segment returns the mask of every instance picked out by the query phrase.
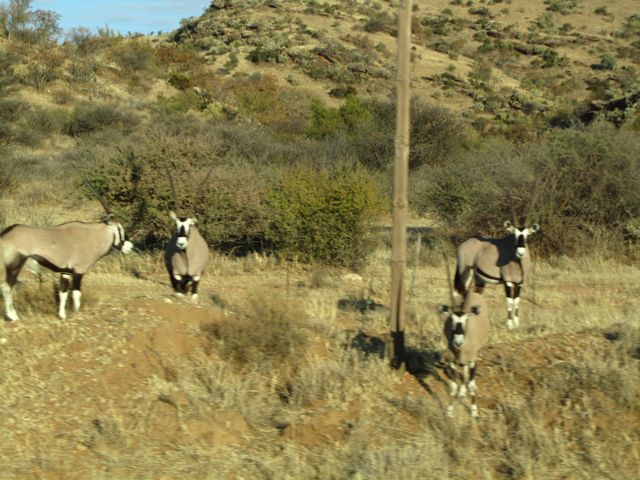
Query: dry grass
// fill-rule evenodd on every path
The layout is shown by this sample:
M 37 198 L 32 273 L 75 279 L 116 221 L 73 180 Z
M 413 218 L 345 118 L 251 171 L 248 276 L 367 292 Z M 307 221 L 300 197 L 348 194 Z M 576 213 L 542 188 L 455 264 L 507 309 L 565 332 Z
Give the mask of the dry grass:
M 491 478 L 635 478 L 639 465 L 640 335 L 636 321 L 640 284 L 635 267 L 604 263 L 566 260 L 536 265 L 534 306 L 532 285 L 526 291 L 521 330 L 507 333 L 501 288 L 486 289 L 493 326 L 491 341 L 478 367 L 482 419 L 473 423 L 462 406 L 453 422 L 443 416 L 447 395 L 439 359 L 443 345 L 435 306 L 448 298 L 444 265 L 421 265 L 416 273 L 407 329 L 412 374 L 391 370 L 382 355 L 389 322 L 384 309 L 353 311 L 340 299 L 363 298 L 386 305 L 389 251 L 380 250 L 362 274 L 363 280 L 344 279 L 338 270 L 322 274 L 292 264 L 287 268 L 259 255 L 239 260 L 217 255 L 203 283 L 199 307 L 172 297 L 161 264 L 154 255 L 139 255 L 135 260 L 144 277 L 136 280 L 118 256 L 107 257 L 87 276 L 85 309 L 65 322 L 56 321 L 51 289 L 26 279 L 15 300 L 23 318 L 19 326 L 2 329 L 9 342 L 0 349 L 0 407 L 7 419 L 0 428 L 0 454 L 4 478 Z

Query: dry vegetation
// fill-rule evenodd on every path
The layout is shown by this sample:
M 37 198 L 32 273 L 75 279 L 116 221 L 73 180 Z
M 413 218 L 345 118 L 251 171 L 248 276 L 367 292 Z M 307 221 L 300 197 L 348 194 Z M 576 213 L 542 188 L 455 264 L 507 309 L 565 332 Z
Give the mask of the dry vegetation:
M 413 114 L 411 159 L 412 213 L 423 227 L 423 252 L 409 263 L 408 371 L 390 370 L 384 349 L 388 338 L 389 247 L 385 231 L 371 224 L 386 224 L 392 152 L 395 2 L 217 1 L 200 18 L 187 20 L 170 36 L 142 37 L 76 30 L 58 45 L 34 28 L 0 21 L 0 228 L 15 223 L 50 224 L 99 218 L 100 206 L 80 185 L 89 177 L 114 207 L 140 249 L 128 258 L 112 253 L 85 276 L 82 311 L 61 322 L 55 316 L 54 276 L 23 273 L 15 295 L 21 322 L 1 325 L 0 365 L 0 479 L 240 478 L 400 479 L 636 479 L 640 470 L 640 285 L 638 243 L 640 236 L 640 152 L 637 69 L 640 58 L 640 27 L 634 1 L 416 1 L 414 12 Z M 442 248 L 452 257 L 451 241 L 476 230 L 490 233 L 512 213 L 531 214 L 544 228 L 533 244 L 535 272 L 525 289 L 520 329 L 507 332 L 502 288 L 486 289 L 493 331 L 478 368 L 480 419 L 474 422 L 462 406 L 453 422 L 444 416 L 448 397 L 441 356 L 444 348 L 436 306 L 449 300 Z M 165 241 L 173 199 L 165 172 L 175 172 L 181 204 L 195 209 L 215 253 L 201 287 L 201 303 L 196 306 L 172 296 L 157 247 Z M 216 165 L 200 200 L 191 192 L 212 165 Z
M 20 324 L 3 332 L 9 341 L 0 351 L 3 366 L 0 403 L 5 419 L 0 429 L 3 478 L 327 478 L 635 478 L 638 470 L 640 339 L 636 316 L 640 286 L 636 268 L 609 263 L 564 260 L 538 263 L 534 283 L 527 291 L 522 328 L 513 334 L 506 331 L 502 293 L 498 288 L 487 291 L 493 329 L 490 346 L 483 354 L 479 370 L 481 419 L 474 423 L 462 407 L 453 423 L 444 414 L 448 394 L 441 363 L 441 325 L 435 306 L 447 298 L 444 265 L 425 257 L 417 268 L 410 301 L 412 316 L 407 328 L 410 351 L 409 374 L 391 370 L 383 356 L 388 327 L 386 310 L 370 308 L 388 297 L 388 251 L 383 248 L 362 272 L 362 282 L 345 279 L 338 270 L 315 270 L 293 265 L 286 269 L 259 255 L 236 260 L 217 255 L 202 288 L 202 303 L 197 307 L 172 297 L 157 257 L 149 255 L 133 257 L 144 278 L 136 279 L 130 274 L 131 262 L 113 256 L 86 277 L 86 308 L 65 322 L 56 321 L 50 278 L 42 284 L 26 274 L 16 300 L 24 315 Z

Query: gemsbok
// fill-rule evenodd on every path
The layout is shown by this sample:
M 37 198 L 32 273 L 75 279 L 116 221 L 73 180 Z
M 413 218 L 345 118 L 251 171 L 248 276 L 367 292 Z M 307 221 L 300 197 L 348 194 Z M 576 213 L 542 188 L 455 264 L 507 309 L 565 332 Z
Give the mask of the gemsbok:
M 18 315 L 14 307 L 12 291 L 21 270 L 27 260 L 32 259 L 42 266 L 61 274 L 59 293 L 59 309 L 58 314 L 61 319 L 66 319 L 66 302 L 71 284 L 74 307 L 76 311 L 80 308 L 81 294 L 81 282 L 84 274 L 101 258 L 114 248 L 128 254 L 134 246 L 126 239 L 122 224 L 113 222 L 112 215 L 108 215 L 103 222 L 93 223 L 74 221 L 55 226 L 33 226 L 16 224 L 9 227 L 0 233 L 0 250 L 4 272 L 1 288 L 4 300 L 6 320 L 14 321 L 19 319 Z
M 191 300 L 196 304 L 198 297 L 197 288 L 208 262 L 209 254 L 209 249 L 206 242 L 199 232 L 196 226 L 197 221 L 195 216 L 179 217 L 171 210 L 170 217 L 175 223 L 175 230 L 165 250 L 165 262 L 173 289 L 179 295 L 186 294 L 191 290 Z
M 198 219 L 191 213 L 186 216 L 178 216 L 173 210 L 168 213 L 175 224 L 175 229 L 165 249 L 165 263 L 170 279 L 171 284 L 177 295 L 181 296 L 190 292 L 193 303 L 198 303 L 198 285 L 203 275 L 209 259 L 209 247 L 196 226 Z M 167 173 L 176 208 L 180 209 L 180 205 L 171 173 L 167 168 Z M 197 190 L 196 199 L 200 197 L 203 188 L 213 169 L 213 164 Z
M 455 398 L 463 399 L 468 391 L 471 397 L 471 414 L 474 418 L 479 416 L 477 401 L 477 387 L 475 378 L 478 353 L 487 344 L 490 328 L 486 303 L 481 295 L 471 291 L 466 297 L 461 308 L 456 310 L 454 306 L 442 305 L 438 309 L 445 316 L 444 335 L 447 342 L 448 351 L 445 355 L 449 369 L 447 373 L 449 378 L 450 394 L 450 403 L 447 409 L 447 415 L 452 418 L 454 411 L 454 402 Z M 456 381 L 457 371 L 457 366 L 463 366 L 462 383 L 458 386 Z
M 509 221 L 505 221 L 504 226 L 508 234 L 501 238 L 473 237 L 463 242 L 457 249 L 457 265 L 454 282 L 456 291 L 465 298 L 468 294 L 471 283 L 475 278 L 475 292 L 481 293 L 487 283 L 496 284 L 504 284 L 508 314 L 507 321 L 508 330 L 519 326 L 519 309 L 521 289 L 529 272 L 531 263 L 527 247 L 527 240 L 529 236 L 539 231 L 540 227 L 537 223 L 528 228 L 516 228 Z

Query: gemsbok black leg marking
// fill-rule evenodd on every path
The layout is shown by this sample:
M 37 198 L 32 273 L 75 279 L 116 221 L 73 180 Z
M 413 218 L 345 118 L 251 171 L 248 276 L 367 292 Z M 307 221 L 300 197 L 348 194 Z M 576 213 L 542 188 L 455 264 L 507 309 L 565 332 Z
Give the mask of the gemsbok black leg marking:
M 81 303 L 81 286 L 83 275 L 79 274 L 73 274 L 72 279 L 72 295 L 74 307 L 74 310 L 77 311 L 79 310 Z
M 62 273 L 60 278 L 59 295 L 59 318 L 64 319 L 66 318 L 66 304 L 72 278 L 72 275 L 68 273 Z
M 476 362 L 470 362 L 469 367 L 469 373 L 468 390 L 470 394 L 471 400 L 471 416 L 475 418 L 479 416 L 478 408 L 477 403 L 477 387 L 475 379 L 476 371 Z

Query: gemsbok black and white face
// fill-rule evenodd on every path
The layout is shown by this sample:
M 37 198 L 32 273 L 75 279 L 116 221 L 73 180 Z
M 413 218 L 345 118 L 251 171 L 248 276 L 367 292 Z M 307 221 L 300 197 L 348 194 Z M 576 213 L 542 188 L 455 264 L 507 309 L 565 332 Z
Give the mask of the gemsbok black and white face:
M 184 250 L 187 248 L 189 241 L 189 237 L 192 225 L 196 225 L 197 221 L 195 217 L 179 217 L 171 210 L 170 216 L 176 225 L 175 233 L 177 238 L 176 239 L 176 245 L 180 250 Z
M 537 223 L 528 228 L 523 227 L 519 228 L 512 225 L 510 221 L 505 221 L 504 228 L 510 233 L 514 235 L 515 239 L 515 244 L 516 248 L 515 253 L 516 258 L 521 259 L 525 256 L 527 251 L 526 246 L 527 238 L 531 235 L 539 231 L 540 227 Z
M 465 342 L 468 323 L 470 316 L 477 316 L 480 312 L 480 306 L 472 306 L 470 313 L 453 311 L 448 305 L 441 305 L 439 308 L 440 313 L 447 316 L 451 323 L 451 344 L 455 349 L 461 349 Z

